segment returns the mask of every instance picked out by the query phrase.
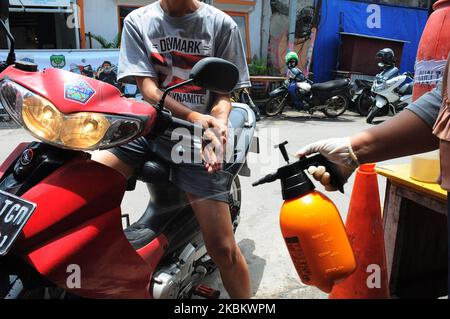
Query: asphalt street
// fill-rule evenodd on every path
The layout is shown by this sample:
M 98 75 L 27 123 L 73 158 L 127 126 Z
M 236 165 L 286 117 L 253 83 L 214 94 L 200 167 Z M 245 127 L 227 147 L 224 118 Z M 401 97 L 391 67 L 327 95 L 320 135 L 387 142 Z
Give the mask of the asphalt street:
M 301 283 L 291 261 L 284 243 L 279 226 L 279 212 L 282 202 L 280 186 L 279 182 L 264 185 L 256 188 L 251 187 L 251 183 L 268 173 L 273 172 L 283 164 L 282 156 L 273 146 L 284 141 L 290 141 L 287 146 L 289 153 L 293 154 L 304 145 L 320 139 L 349 136 L 371 126 L 365 123 L 365 119 L 351 112 L 337 119 L 329 119 L 318 113 L 312 116 L 295 112 L 289 112 L 277 118 L 265 119 L 258 123 L 258 132 L 261 142 L 261 155 L 249 154 L 249 165 L 252 171 L 252 178 L 241 178 L 243 198 L 241 216 L 241 222 L 236 234 L 236 239 L 247 260 L 251 275 L 254 298 L 327 298 L 326 294 L 315 288 L 306 286 Z M 145 185 L 139 183 L 135 191 L 126 194 L 123 204 L 123 211 L 130 214 L 132 222 L 139 218 L 146 206 L 149 197 Z M 31 136 L 23 129 L 2 128 L 0 132 L 0 161 L 3 161 L 18 143 L 32 140 Z M 345 221 L 352 190 L 354 176 L 345 187 L 345 194 L 337 193 L 326 193 L 334 201 Z M 206 278 L 205 283 L 223 292 L 221 298 L 228 298 L 217 271 Z M 380 199 L 384 199 L 385 179 L 379 177 Z M 408 161 L 407 157 L 386 163 L 399 163 Z M 323 189 L 318 185 L 319 190 Z

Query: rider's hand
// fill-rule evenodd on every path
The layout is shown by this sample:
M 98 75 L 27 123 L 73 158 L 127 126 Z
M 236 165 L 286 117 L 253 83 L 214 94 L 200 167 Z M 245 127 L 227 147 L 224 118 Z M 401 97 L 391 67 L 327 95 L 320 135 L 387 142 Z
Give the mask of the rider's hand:
M 224 149 L 225 151 L 228 135 L 228 126 L 223 121 L 219 120 L 212 116 L 201 114 L 193 111 L 188 118 L 189 121 L 201 125 L 205 130 L 203 138 L 204 143 L 203 148 L 202 157 L 205 163 L 205 166 L 209 173 L 212 173 L 221 169 L 224 159 Z
M 344 179 L 347 180 L 359 165 L 359 162 L 352 149 L 350 138 L 346 137 L 347 138 L 335 138 L 319 141 L 306 146 L 297 152 L 296 156 L 301 157 L 316 153 L 320 153 L 331 162 L 334 163 Z M 323 166 L 316 167 L 312 166 L 307 170 L 315 179 L 322 183 L 328 191 L 338 190 L 330 184 L 330 175 Z

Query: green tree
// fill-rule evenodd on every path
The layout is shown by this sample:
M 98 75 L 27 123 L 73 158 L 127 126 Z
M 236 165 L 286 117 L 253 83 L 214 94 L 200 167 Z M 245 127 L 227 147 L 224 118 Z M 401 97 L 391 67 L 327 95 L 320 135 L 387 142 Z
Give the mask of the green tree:
M 94 34 L 90 34 L 90 37 L 95 40 L 100 44 L 102 48 L 107 49 L 120 48 L 121 36 L 121 32 L 119 32 L 114 38 L 112 41 L 109 41 L 103 37 L 104 36 Z

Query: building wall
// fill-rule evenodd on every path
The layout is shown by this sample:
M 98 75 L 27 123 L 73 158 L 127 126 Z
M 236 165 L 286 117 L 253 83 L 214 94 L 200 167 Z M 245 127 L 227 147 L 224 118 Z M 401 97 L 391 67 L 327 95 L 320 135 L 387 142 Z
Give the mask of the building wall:
M 261 28 L 262 14 L 263 0 L 257 0 L 254 10 L 250 13 L 249 18 L 249 32 L 251 47 L 252 57 L 256 55 L 257 57 L 261 57 L 261 43 L 262 35 Z
M 112 41 L 118 32 L 118 23 L 117 0 L 84 0 L 84 7 L 85 33 L 91 33 L 102 36 L 109 41 Z M 100 48 L 100 45 L 94 40 L 92 40 L 93 48 Z M 87 40 L 87 46 L 89 49 L 89 40 Z
M 144 6 L 157 1 L 155 0 L 84 0 L 84 9 L 85 31 L 86 34 L 90 32 L 94 34 L 100 35 L 111 42 L 118 33 L 119 26 L 118 7 L 119 5 L 128 6 Z M 256 1 L 256 7 L 249 16 L 249 30 L 251 42 L 251 47 L 252 55 L 256 53 L 258 56 L 260 53 L 260 49 L 261 35 L 260 31 L 261 25 L 261 1 Z M 94 40 L 92 40 L 93 48 L 100 48 L 100 45 Z M 89 49 L 89 40 L 87 40 L 87 46 Z
M 269 65 L 270 65 L 281 74 L 285 69 L 285 63 L 284 58 L 288 50 L 289 16 L 290 15 L 289 8 L 290 0 L 270 0 L 270 14 L 267 18 L 270 22 L 267 53 L 267 60 Z M 308 43 L 303 44 L 305 45 L 295 44 L 294 51 L 298 52 L 301 60 L 305 60 L 306 51 L 308 47 Z M 297 13 L 305 7 L 314 5 L 314 0 L 297 0 Z M 305 64 L 307 61 L 301 61 L 300 64 Z

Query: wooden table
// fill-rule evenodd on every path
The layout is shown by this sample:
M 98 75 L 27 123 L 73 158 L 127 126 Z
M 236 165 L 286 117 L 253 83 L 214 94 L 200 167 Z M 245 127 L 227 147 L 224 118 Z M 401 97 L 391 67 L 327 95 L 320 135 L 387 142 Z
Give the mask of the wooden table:
M 250 79 L 253 83 L 253 81 L 258 82 L 281 82 L 287 79 L 287 77 L 283 77 L 267 76 L 251 76 Z
M 285 81 L 287 79 L 286 77 L 266 76 L 251 76 L 250 79 L 253 85 L 252 88 L 252 97 L 256 100 L 267 100 L 269 92 L 270 92 L 281 84 L 278 83 Z M 259 87 L 256 83 L 262 83 Z
M 384 234 L 387 262 L 388 274 L 391 296 L 403 298 L 434 298 L 447 295 L 447 252 L 448 248 L 447 231 L 447 193 L 436 184 L 418 182 L 410 178 L 410 164 L 400 164 L 376 167 L 378 174 L 387 177 L 386 194 L 383 213 L 384 223 Z

